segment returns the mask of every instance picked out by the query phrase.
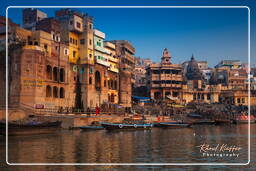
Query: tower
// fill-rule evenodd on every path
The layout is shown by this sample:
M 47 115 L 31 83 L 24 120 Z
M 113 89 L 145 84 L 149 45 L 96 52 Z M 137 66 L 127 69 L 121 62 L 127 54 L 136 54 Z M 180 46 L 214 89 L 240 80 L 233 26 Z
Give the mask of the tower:
M 163 55 L 161 59 L 161 64 L 171 64 L 171 56 L 167 48 L 165 48 L 163 52 Z

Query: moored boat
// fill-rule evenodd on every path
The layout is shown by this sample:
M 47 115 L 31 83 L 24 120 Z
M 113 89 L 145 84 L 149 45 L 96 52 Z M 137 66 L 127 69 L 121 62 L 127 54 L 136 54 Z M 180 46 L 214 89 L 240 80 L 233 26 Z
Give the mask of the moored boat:
M 88 126 L 83 126 L 79 127 L 80 129 L 84 131 L 95 130 L 101 130 L 105 128 L 102 126 L 95 126 L 91 125 L 93 126 L 90 125 Z
M 211 125 L 215 124 L 215 121 L 214 120 L 202 119 L 204 120 L 200 120 L 192 121 L 192 125 Z
M 101 130 L 105 128 L 101 125 L 101 123 L 97 121 L 95 121 L 91 123 L 91 125 L 84 126 L 80 126 L 79 128 L 84 131 L 97 130 Z
M 56 131 L 60 128 L 61 128 L 61 121 L 57 121 L 53 122 L 31 122 L 19 124 L 20 123 L 8 123 L 8 135 L 23 135 L 40 134 L 45 134 L 52 133 Z M 0 134 L 5 135 L 6 135 L 6 123 L 1 122 L 0 125 Z
M 183 128 L 190 127 L 191 125 L 190 123 L 182 122 L 158 122 L 160 123 L 155 123 L 154 125 L 155 127 L 168 128 Z
M 110 130 L 136 130 L 151 129 L 153 126 L 153 124 L 147 123 L 139 124 L 135 124 L 119 123 L 101 123 L 101 124 L 105 129 Z
M 245 114 L 244 114 L 237 116 L 233 121 L 232 119 L 232 123 L 237 124 L 246 124 L 251 123 L 251 124 L 255 123 L 255 117 L 252 115 L 248 116 Z
M 232 121 L 228 119 L 215 119 L 215 124 L 218 125 L 227 125 L 232 123 Z

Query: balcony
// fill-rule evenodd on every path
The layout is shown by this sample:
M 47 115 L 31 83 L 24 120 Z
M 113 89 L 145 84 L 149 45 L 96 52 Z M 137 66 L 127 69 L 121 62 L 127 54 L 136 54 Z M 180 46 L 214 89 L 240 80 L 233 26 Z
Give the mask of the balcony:
M 111 56 L 108 56 L 108 60 L 114 62 L 114 63 L 118 63 L 118 58 L 115 58 Z
M 109 62 L 103 58 L 103 59 L 100 58 L 99 60 L 98 56 L 96 59 L 95 57 L 95 62 L 97 63 L 105 66 L 108 67 L 110 66 Z
M 22 48 L 24 49 L 28 49 L 35 50 L 42 51 L 42 48 L 40 46 L 34 45 L 27 45 Z
M 118 73 L 119 71 L 117 68 L 111 67 L 109 68 L 108 69 L 108 70 L 113 72 Z

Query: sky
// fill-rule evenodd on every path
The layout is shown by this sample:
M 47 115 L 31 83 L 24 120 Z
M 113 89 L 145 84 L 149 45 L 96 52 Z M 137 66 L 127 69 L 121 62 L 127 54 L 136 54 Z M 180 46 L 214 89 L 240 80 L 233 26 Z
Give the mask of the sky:
M 79 8 L 78 10 L 94 17 L 94 27 L 106 33 L 106 40 L 128 40 L 133 44 L 136 50 L 136 55 L 145 58 L 149 58 L 156 62 L 160 61 L 162 54 L 164 48 L 168 48 L 172 56 L 172 63 L 181 63 L 189 59 L 193 53 L 197 60 L 204 60 L 208 61 L 210 67 L 212 67 L 222 60 L 227 59 L 238 59 L 245 63 L 248 62 L 248 8 L 156 8 L 121 8 Z M 251 3 L 251 1 L 234 1 L 238 4 L 231 4 L 226 1 L 226 3 L 213 4 L 210 0 L 201 4 L 195 1 L 185 4 L 178 4 L 181 2 L 174 4 L 163 4 L 166 5 L 227 5 L 248 5 L 251 10 L 251 32 L 251 63 L 256 64 L 255 53 L 255 9 L 256 3 Z M 46 6 L 53 5 L 71 5 L 64 0 L 59 4 L 44 3 L 37 1 L 22 3 L 11 1 L 6 1 L 5 6 L 1 4 L 1 10 L 10 5 L 31 5 L 29 6 L 42 5 Z M 22 9 L 10 8 L 7 15 L 16 23 L 22 24 Z M 162 4 L 153 3 L 151 4 L 139 3 L 133 4 L 129 3 L 125 4 L 105 4 L 102 1 L 100 4 L 84 3 L 83 4 L 79 3 L 72 3 L 72 5 L 155 5 L 162 6 Z M 40 8 L 51 17 L 56 9 L 52 8 Z

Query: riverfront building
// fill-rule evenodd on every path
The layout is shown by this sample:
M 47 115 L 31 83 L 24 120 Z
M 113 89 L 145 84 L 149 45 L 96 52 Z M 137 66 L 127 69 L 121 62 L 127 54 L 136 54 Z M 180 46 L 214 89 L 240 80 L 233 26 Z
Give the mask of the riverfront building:
M 172 58 L 168 50 L 165 47 L 160 63 L 153 63 L 151 64 L 146 68 L 147 72 L 147 81 L 148 79 L 147 85 L 149 92 L 149 94 L 151 98 L 157 100 L 164 99 L 167 97 L 165 96 L 170 96 L 181 99 L 182 83 L 183 79 L 182 72 L 182 68 L 180 64 L 172 64 L 171 59 Z
M 23 28 L 18 25 L 9 23 L 9 91 L 9 107 L 17 107 L 28 108 L 32 110 L 53 109 L 57 111 L 68 111 L 72 108 L 81 109 L 93 108 L 106 104 L 119 104 L 125 107 L 131 107 L 131 101 L 132 85 L 134 76 L 132 72 L 134 68 L 134 56 L 135 50 L 131 43 L 125 40 L 105 41 L 105 33 L 94 28 L 93 18 L 87 14 L 82 14 L 76 11 L 68 9 L 62 9 L 55 12 L 55 16 L 50 18 L 44 13 L 36 9 L 23 9 L 23 24 L 27 29 Z M 1 22 L 1 42 L 5 42 L 5 21 Z M 4 76 L 5 68 L 1 72 Z M 0 86 L 5 90 L 4 84 Z M 1 101 L 2 106 L 5 102 Z M 119 85 L 123 85 L 121 89 Z

